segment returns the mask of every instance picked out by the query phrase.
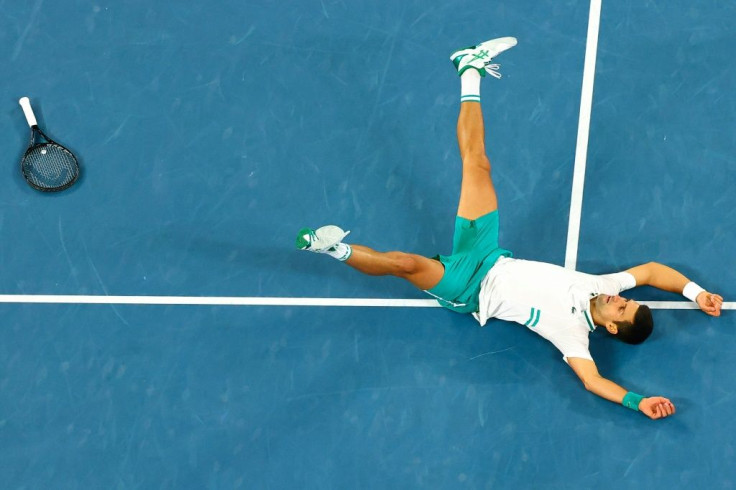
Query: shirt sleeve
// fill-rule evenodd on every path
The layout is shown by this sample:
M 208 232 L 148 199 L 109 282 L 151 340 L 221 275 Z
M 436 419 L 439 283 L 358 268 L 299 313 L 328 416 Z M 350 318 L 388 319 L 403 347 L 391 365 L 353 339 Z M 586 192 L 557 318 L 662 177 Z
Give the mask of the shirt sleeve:
M 572 353 L 567 355 L 563 355 L 563 360 L 567 363 L 569 364 L 568 358 L 580 358 L 592 361 L 594 360 L 587 349 L 583 352 L 583 351 Z
M 606 294 L 617 294 L 623 291 L 634 288 L 636 285 L 636 280 L 633 275 L 627 272 L 616 273 L 598 276 L 600 283 L 599 287 L 602 292 Z
M 592 361 L 592 357 L 589 351 L 589 337 L 587 333 L 570 332 L 565 335 L 557 335 L 553 338 L 548 338 L 563 355 L 563 359 L 566 363 L 569 357 L 588 359 Z

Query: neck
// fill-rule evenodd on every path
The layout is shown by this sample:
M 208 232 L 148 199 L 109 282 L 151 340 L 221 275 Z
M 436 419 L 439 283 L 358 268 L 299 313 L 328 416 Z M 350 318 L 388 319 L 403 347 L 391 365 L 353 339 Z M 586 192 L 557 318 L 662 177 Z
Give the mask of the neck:
M 591 314 L 591 318 L 594 324 L 598 326 L 601 326 L 602 324 L 599 318 L 597 309 L 596 304 L 596 298 L 598 297 L 595 297 L 590 300 L 589 305 L 590 306 L 589 310 Z

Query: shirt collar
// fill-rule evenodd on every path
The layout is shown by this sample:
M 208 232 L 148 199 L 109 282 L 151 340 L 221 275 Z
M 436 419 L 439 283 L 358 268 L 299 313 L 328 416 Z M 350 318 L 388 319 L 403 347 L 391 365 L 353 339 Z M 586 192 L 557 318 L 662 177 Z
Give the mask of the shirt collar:
M 595 325 L 592 321 L 590 316 L 587 310 L 584 310 L 583 313 L 586 321 L 591 332 L 595 330 Z

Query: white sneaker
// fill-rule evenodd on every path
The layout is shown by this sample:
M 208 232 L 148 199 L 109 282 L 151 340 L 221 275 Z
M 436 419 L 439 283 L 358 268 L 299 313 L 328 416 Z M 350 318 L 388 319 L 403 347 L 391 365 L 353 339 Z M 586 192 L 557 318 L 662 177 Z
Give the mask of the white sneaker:
M 497 64 L 491 64 L 492 58 L 516 45 L 518 40 L 513 37 L 504 37 L 487 41 L 475 46 L 462 49 L 454 52 L 450 58 L 456 68 L 459 76 L 469 68 L 475 68 L 483 77 L 487 73 L 496 78 L 501 78 L 501 74 L 497 71 L 501 66 Z
M 314 230 L 307 228 L 302 228 L 298 233 L 296 240 L 296 247 L 301 250 L 306 250 L 318 253 L 323 253 L 328 251 L 332 248 L 340 243 L 351 232 L 342 230 L 340 227 L 333 225 L 327 225 Z

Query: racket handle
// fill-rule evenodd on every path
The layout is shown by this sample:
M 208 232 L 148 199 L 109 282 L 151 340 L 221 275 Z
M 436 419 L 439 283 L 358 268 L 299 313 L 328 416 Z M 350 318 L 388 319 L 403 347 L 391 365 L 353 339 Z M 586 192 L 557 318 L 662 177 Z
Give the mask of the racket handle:
M 23 97 L 18 101 L 23 110 L 25 116 L 30 127 L 37 126 L 37 122 L 31 106 L 30 101 L 28 97 Z

